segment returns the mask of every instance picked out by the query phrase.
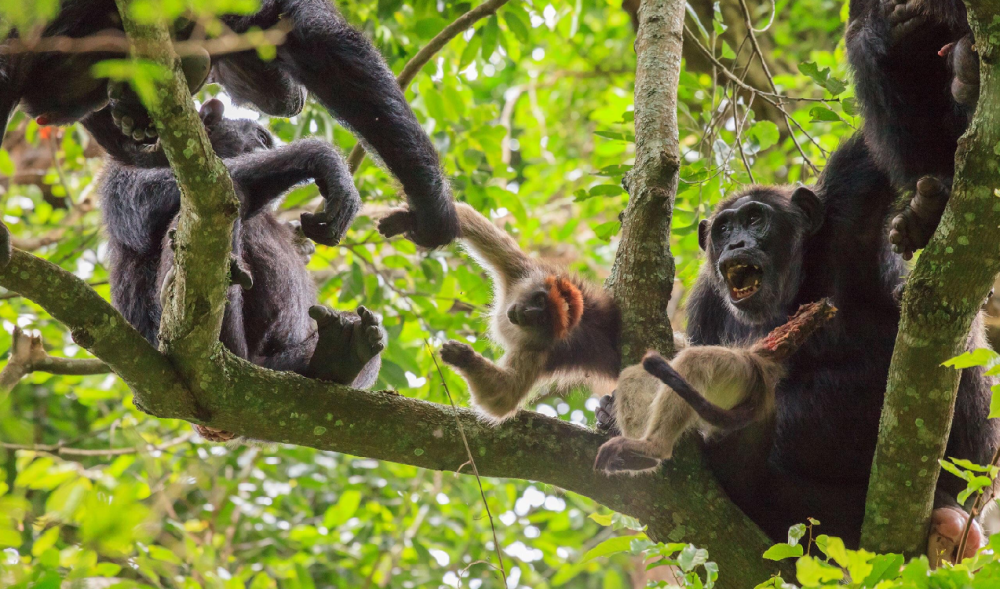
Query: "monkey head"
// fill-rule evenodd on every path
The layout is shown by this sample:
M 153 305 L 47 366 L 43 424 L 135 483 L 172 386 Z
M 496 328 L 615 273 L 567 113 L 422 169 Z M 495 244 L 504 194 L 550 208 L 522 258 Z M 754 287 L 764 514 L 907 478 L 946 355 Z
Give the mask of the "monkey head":
M 566 338 L 570 332 L 580 321 L 584 309 L 583 295 L 577 285 L 567 278 L 554 274 L 538 275 L 532 280 L 522 282 L 518 291 L 510 293 L 513 301 L 505 310 L 498 308 L 498 315 L 502 312 L 508 323 L 519 331 L 517 340 L 528 345 L 542 349 L 551 345 L 554 341 Z
M 274 140 L 272 134 L 264 127 L 251 119 L 230 119 L 224 118 L 224 103 L 214 98 L 205 102 L 201 107 L 199 113 L 204 124 L 213 148 L 218 156 L 222 158 L 229 158 L 259 150 L 265 150 L 274 148 Z
M 792 303 L 800 285 L 804 241 L 822 226 L 824 204 L 811 189 L 801 187 L 794 190 L 771 187 L 755 187 L 721 202 L 713 217 L 699 224 L 699 244 L 708 256 L 708 266 L 705 271 L 712 273 L 712 285 L 737 318 L 749 324 L 760 324 L 777 317 L 784 317 L 788 305 Z

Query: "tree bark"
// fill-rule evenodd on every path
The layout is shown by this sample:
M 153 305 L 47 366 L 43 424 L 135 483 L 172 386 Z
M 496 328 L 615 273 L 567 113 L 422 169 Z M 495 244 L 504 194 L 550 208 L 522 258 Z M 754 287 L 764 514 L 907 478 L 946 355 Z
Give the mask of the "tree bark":
M 1000 0 L 966 0 L 980 58 L 981 87 L 977 112 L 966 135 L 959 142 L 953 191 L 939 228 L 919 259 L 907 284 L 898 336 L 891 365 L 876 454 L 872 468 L 861 544 L 868 550 L 916 555 L 924 551 L 939 471 L 938 460 L 943 457 L 950 431 L 960 372 L 940 364 L 964 351 L 970 329 L 1000 270 L 997 230 L 1000 225 L 1000 201 L 996 189 L 1000 184 L 995 147 L 1000 144 L 1000 36 Z

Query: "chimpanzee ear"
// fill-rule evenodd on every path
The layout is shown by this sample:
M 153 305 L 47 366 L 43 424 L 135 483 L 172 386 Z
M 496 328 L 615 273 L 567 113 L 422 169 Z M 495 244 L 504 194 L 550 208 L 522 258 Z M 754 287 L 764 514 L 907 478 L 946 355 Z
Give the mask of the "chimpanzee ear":
M 201 118 L 205 127 L 210 127 L 217 124 L 223 119 L 224 105 L 220 100 L 213 98 L 203 104 L 199 112 Z
M 795 206 L 803 213 L 809 224 L 806 231 L 806 235 L 811 235 L 820 229 L 824 220 L 824 204 L 820 198 L 810 189 L 804 186 L 796 189 L 791 197 L 791 202 Z
M 702 251 L 706 251 L 709 235 L 710 223 L 706 218 L 700 221 L 698 228 L 698 239 L 699 245 Z

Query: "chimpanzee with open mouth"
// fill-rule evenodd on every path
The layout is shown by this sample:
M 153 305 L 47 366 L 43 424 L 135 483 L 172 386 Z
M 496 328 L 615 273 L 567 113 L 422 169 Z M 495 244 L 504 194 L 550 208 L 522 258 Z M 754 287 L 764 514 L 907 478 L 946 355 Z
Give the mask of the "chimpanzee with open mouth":
M 708 443 L 706 453 L 710 466 L 734 502 L 778 542 L 790 526 L 812 517 L 822 522 L 819 532 L 842 538 L 848 546 L 857 546 L 889 369 L 900 318 L 896 292 L 904 277 L 902 259 L 893 253 L 885 229 L 897 192 L 889 175 L 881 169 L 860 132 L 833 154 L 814 189 L 758 185 L 720 202 L 713 217 L 701 223 L 698 237 L 707 259 L 687 303 L 688 331 L 692 345 L 736 346 L 754 341 L 784 322 L 802 304 L 830 297 L 839 313 L 789 359 L 786 377 L 776 386 L 774 423 L 759 423 Z M 998 428 L 988 420 L 991 380 L 980 367 L 963 371 L 946 455 L 986 464 L 998 444 Z M 929 553 L 953 551 L 967 517 L 955 499 L 966 483 L 945 473 L 939 479 Z M 968 340 L 969 348 L 986 347 L 982 321 L 977 321 Z M 983 536 L 977 525 L 969 543 L 974 551 Z

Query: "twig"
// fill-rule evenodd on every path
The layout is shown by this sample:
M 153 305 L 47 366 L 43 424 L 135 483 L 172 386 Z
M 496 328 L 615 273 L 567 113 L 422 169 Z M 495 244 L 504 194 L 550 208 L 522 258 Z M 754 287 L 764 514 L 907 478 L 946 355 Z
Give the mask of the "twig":
M 484 505 L 489 519 L 494 540 L 494 546 L 499 562 L 500 570 L 505 586 L 507 585 L 507 580 L 499 541 L 497 535 L 494 522 L 482 485 L 479 473 L 466 437 L 464 429 L 461 422 L 458 417 L 457 409 L 443 374 L 442 370 L 435 354 L 426 340 L 425 343 L 431 356 L 449 401 L 454 411 L 455 420 L 474 474 L 476 478 Z
M 24 332 L 20 327 L 15 326 L 12 335 L 12 343 L 7 364 L 0 372 L 0 392 L 8 392 L 25 376 L 33 372 L 46 372 L 59 375 L 90 375 L 107 373 L 111 370 L 103 361 L 96 359 L 80 359 L 56 357 L 49 356 L 44 349 L 41 334 Z
M 962 561 L 967 545 L 968 539 L 974 518 L 978 515 L 983 506 L 983 499 L 986 495 L 985 491 L 981 490 L 977 496 L 965 525 L 956 556 L 956 564 Z M 998 447 L 995 452 L 990 462 L 990 467 L 997 467 L 1000 463 L 1000 447 Z
M 25 445 L 5 443 L 0 443 L 0 447 L 9 450 L 18 450 L 47 453 L 62 456 L 95 457 L 113 457 L 134 454 L 144 451 L 152 452 L 164 450 L 187 442 L 195 435 L 192 431 L 157 445 L 147 443 L 144 447 L 116 448 L 102 450 L 94 449 L 85 449 L 66 447 L 60 444 L 42 445 Z
M 477 21 L 493 14 L 509 0 L 486 0 L 485 2 L 463 14 L 437 34 L 430 42 L 419 50 L 407 63 L 397 78 L 398 85 L 405 90 L 419 71 L 430 61 L 432 57 L 454 38 L 466 30 Z M 352 173 L 357 170 L 365 156 L 365 149 L 360 142 L 353 149 L 348 158 L 348 165 Z

